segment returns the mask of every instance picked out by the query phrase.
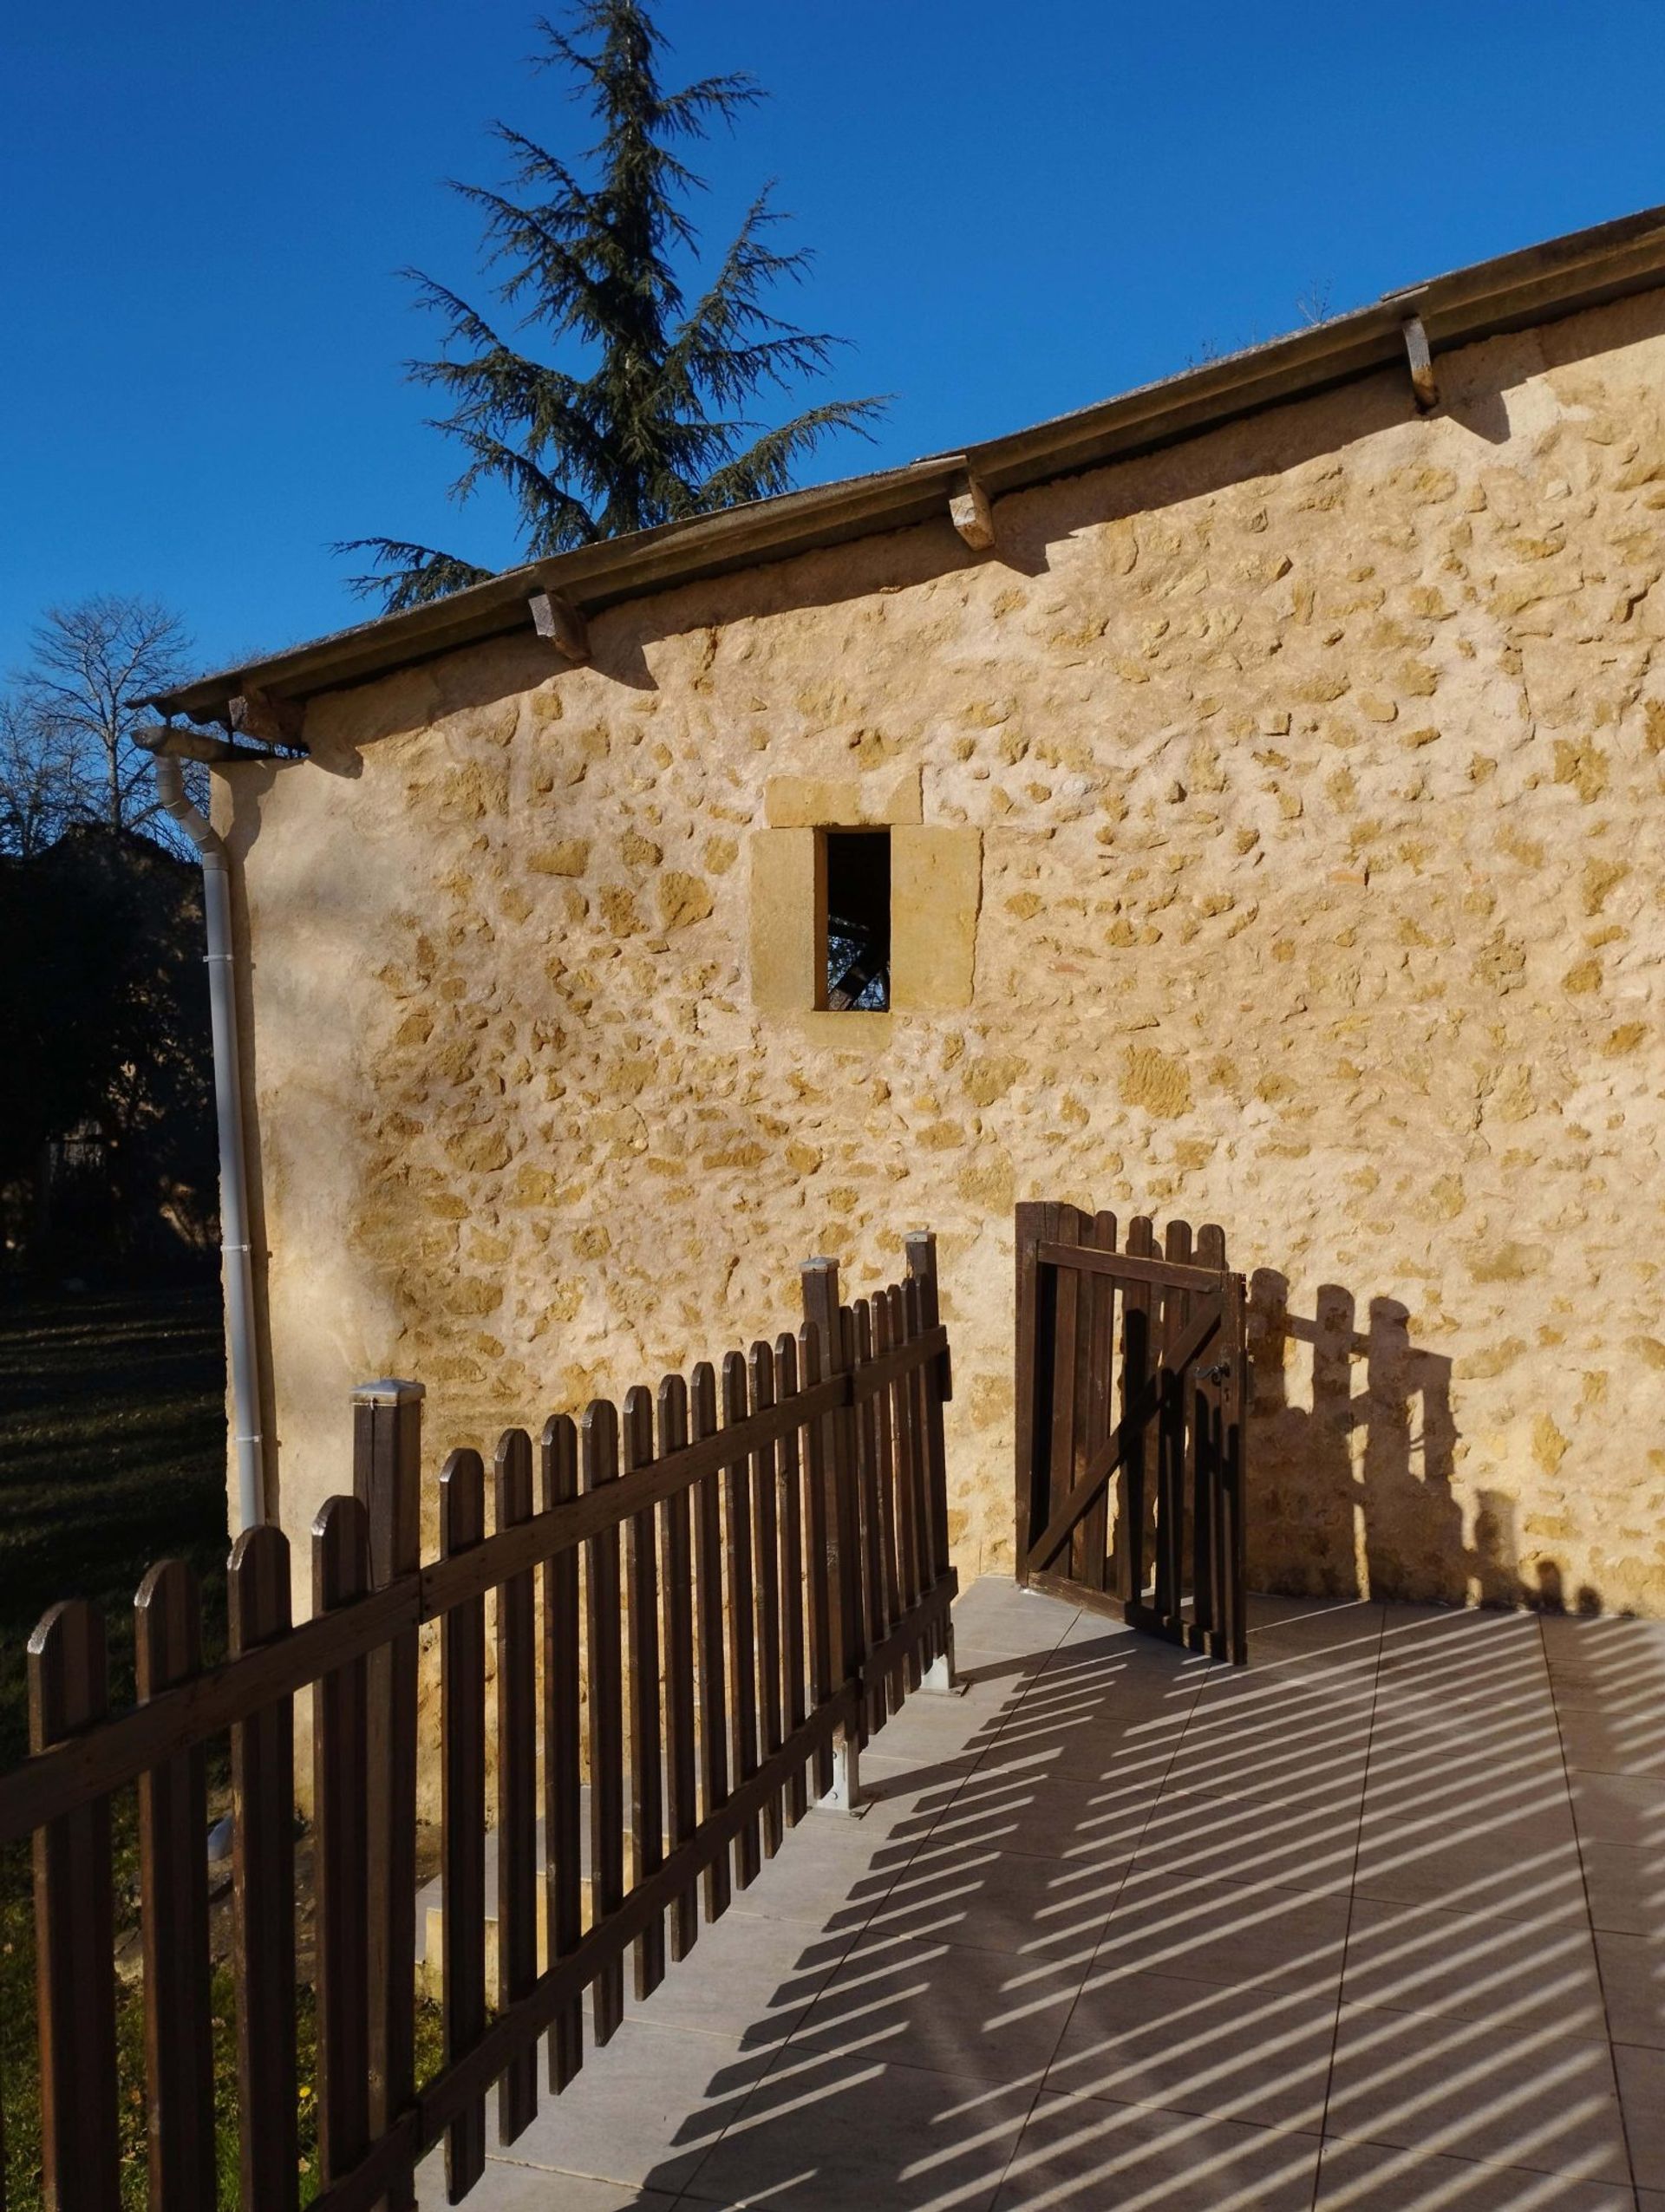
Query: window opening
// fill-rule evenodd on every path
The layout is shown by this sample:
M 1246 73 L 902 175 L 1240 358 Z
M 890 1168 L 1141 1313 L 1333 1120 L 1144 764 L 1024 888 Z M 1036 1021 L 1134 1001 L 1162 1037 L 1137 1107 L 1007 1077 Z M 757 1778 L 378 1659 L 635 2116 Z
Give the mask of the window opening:
M 828 1010 L 887 1010 L 890 1003 L 891 927 L 890 835 L 887 830 L 826 832 L 826 1002 Z

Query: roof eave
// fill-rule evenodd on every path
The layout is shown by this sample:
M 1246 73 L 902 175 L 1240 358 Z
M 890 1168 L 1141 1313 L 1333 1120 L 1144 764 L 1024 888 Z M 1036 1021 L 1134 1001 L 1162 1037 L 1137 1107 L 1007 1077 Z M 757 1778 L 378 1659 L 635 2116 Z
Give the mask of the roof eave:
M 296 701 L 526 627 L 532 593 L 556 591 L 584 611 L 939 517 L 970 470 L 995 497 L 1186 438 L 1270 406 L 1319 392 L 1404 359 L 1403 323 L 1416 315 L 1437 351 L 1579 311 L 1665 281 L 1665 207 L 1656 207 L 1390 293 L 1372 305 L 1010 434 L 915 463 L 634 533 L 505 571 L 461 592 L 177 688 L 151 702 L 197 721 L 227 719 L 231 698 L 251 691 Z

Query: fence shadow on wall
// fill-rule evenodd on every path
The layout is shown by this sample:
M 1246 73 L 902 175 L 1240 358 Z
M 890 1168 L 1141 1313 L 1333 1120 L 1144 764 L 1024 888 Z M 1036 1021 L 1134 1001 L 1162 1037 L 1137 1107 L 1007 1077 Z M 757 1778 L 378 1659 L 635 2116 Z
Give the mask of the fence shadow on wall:
M 1544 1562 L 1530 1582 L 1520 1575 L 1515 1498 L 1499 1489 L 1481 1489 L 1471 1526 L 1453 1484 L 1459 1436 L 1451 1359 L 1414 1342 L 1407 1306 L 1388 1295 L 1362 1298 L 1342 1285 L 1320 1284 L 1310 1315 L 1290 1311 L 1289 1278 L 1265 1268 L 1250 1277 L 1248 1324 L 1252 1369 L 1248 1523 L 1250 1585 L 1324 1595 L 1600 1611 L 1599 1594 L 1585 1587 L 1566 1591 L 1553 1562 Z

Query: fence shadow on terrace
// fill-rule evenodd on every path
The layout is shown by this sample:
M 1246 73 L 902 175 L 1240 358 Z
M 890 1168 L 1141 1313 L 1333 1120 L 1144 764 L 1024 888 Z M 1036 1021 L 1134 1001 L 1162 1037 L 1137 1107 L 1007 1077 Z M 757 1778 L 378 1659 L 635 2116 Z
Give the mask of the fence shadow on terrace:
M 1639 1980 L 1628 2023 L 1614 2013 L 1615 1928 L 1665 1929 L 1665 1836 L 1645 1803 L 1630 1803 L 1629 1846 L 1575 1840 L 1563 1760 L 1594 1801 L 1617 1775 L 1665 1772 L 1665 1630 L 1650 1622 L 1254 1600 L 1246 1674 L 1144 1641 L 1060 1604 L 979 1583 L 961 1607 L 957 1635 L 966 1708 L 911 1707 L 893 1732 L 909 1762 L 880 1781 L 877 1837 L 825 1840 L 822 1890 L 774 1905 L 800 1915 L 774 1992 L 728 2018 L 718 2007 L 677 2037 L 642 2014 L 635 2078 L 664 2078 L 676 2125 L 558 2109 L 539 2156 L 556 2176 L 607 2175 L 643 2208 L 780 2204 L 813 2212 L 1132 2207 L 1153 2212 L 1492 2212 L 1505 2205 L 1622 2206 L 1634 2202 L 1608 2043 L 1659 2041 Z M 1584 1880 L 1605 1864 L 1609 1890 L 1583 1911 Z
M 205 1750 L 229 1735 L 234 1841 L 232 1911 L 240 2202 L 247 2212 L 287 2212 L 298 2202 L 294 1698 L 312 1697 L 319 2209 L 408 2206 L 421 2157 L 442 2140 L 452 2202 L 481 2178 L 492 2090 L 500 2140 L 513 2144 L 537 2117 L 541 2040 L 554 2093 L 584 2066 L 585 1993 L 595 2044 L 610 2041 L 624 2017 L 626 1955 L 644 2001 L 774 1856 L 814 1800 L 852 1789 L 859 1747 L 925 1681 L 949 1679 L 951 1635 L 943 1406 L 950 1385 L 932 1237 L 908 1236 L 906 1280 L 844 1306 L 834 1261 L 806 1264 L 800 1329 L 584 1413 L 505 1435 L 494 1453 L 495 1526 L 487 1533 L 486 1465 L 473 1450 L 453 1452 L 440 1477 L 440 1557 L 420 1558 L 420 1384 L 369 1384 L 355 1394 L 354 1494 L 330 1498 L 312 1528 L 312 1618 L 291 1623 L 289 1543 L 269 1524 L 239 1537 L 229 1567 L 230 1659 L 205 1673 L 193 1578 L 179 1561 L 153 1568 L 136 1599 L 138 1704 L 109 1714 L 102 1619 L 82 1600 L 54 1606 L 29 1642 L 31 1759 L 0 1781 L 0 1842 L 34 1837 L 43 2186 L 60 2212 L 119 2202 L 111 1800 L 137 1783 L 150 2202 L 181 2212 L 217 2204 Z M 440 1629 L 444 2061 L 432 2079 L 415 2081 L 414 1941 L 419 1631 Z M 497 1974 L 487 2001 L 487 1782 L 495 1740 Z M 487 1670 L 487 1599 L 494 1595 L 494 1682 Z

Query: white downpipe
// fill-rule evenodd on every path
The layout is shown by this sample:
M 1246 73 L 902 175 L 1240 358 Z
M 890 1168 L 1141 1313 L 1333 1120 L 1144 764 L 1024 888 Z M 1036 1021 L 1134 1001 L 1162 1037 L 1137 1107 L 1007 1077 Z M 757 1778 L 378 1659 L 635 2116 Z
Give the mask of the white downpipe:
M 240 1526 L 246 1529 L 264 1519 L 263 1451 L 248 1202 L 248 1186 L 232 935 L 229 863 L 223 841 L 186 795 L 180 761 L 162 754 L 155 760 L 155 780 L 160 804 L 189 835 L 200 854 L 203 877 L 220 1178 L 220 1211 Z

